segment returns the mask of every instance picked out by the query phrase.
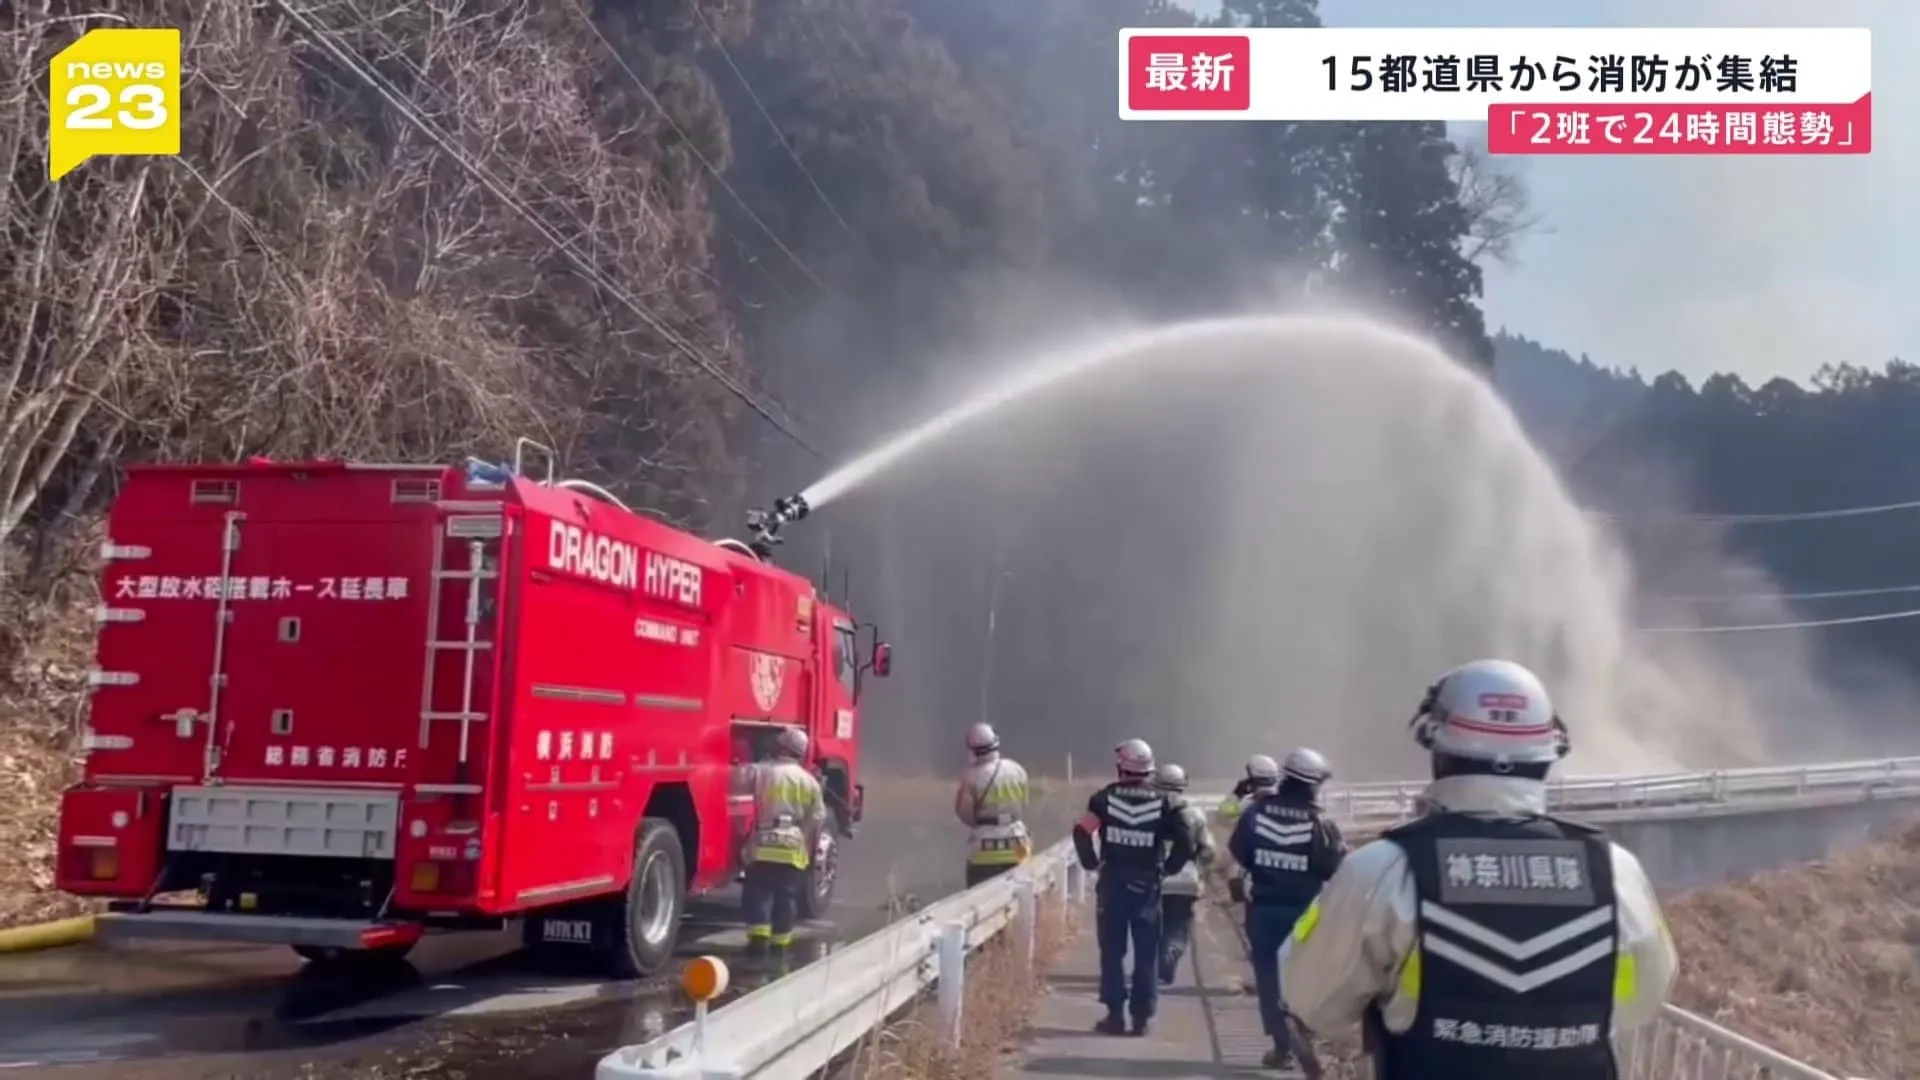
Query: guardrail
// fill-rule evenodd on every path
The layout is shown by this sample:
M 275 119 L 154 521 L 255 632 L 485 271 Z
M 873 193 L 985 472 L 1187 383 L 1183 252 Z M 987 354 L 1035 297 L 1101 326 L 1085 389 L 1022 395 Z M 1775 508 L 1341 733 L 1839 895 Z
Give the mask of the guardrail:
M 615 1050 L 599 1062 L 595 1080 L 786 1080 L 813 1075 L 853 1048 L 932 987 L 940 986 L 942 1013 L 956 1023 L 966 956 L 1011 927 L 1022 926 L 1031 946 L 1040 895 L 1049 888 L 1077 898 L 1085 886 L 1070 840 L 1063 841 L 1030 858 L 1022 868 L 935 903 L 854 944 L 830 953 L 797 971 L 647 1043 Z
M 1049 888 L 1078 899 L 1085 885 L 1068 841 L 1037 854 L 1021 869 L 946 899 L 645 1044 L 617 1049 L 598 1063 L 595 1080 L 774 1080 L 811 1075 L 841 1056 L 930 989 L 940 985 L 943 1017 L 955 1019 L 966 956 L 1010 927 L 1024 926 L 1031 936 L 1038 899 Z M 1638 776 L 1575 777 L 1551 783 L 1550 804 L 1558 810 L 1624 807 L 1674 807 L 1856 791 L 1920 793 L 1920 757 L 1800 766 L 1700 771 Z M 1669 1005 L 1655 1024 L 1619 1041 L 1624 1080 L 1840 1080 L 1680 1008 Z M 1350 785 L 1327 792 L 1330 809 L 1352 820 L 1373 823 L 1414 813 L 1424 783 Z M 1209 811 L 1221 801 L 1216 795 L 1191 800 Z
M 1803 765 L 1688 771 L 1633 776 L 1619 775 L 1581 776 L 1556 779 L 1548 783 L 1549 806 L 1557 810 L 1673 807 L 1831 794 L 1920 793 L 1920 756 Z M 1369 821 L 1415 814 L 1425 783 L 1409 781 L 1330 786 L 1323 797 L 1330 810 L 1344 819 Z
M 1840 1078 L 1793 1059 L 1755 1041 L 1680 1008 L 1668 1004 L 1655 1024 L 1616 1039 L 1621 1080 L 1836 1080 Z

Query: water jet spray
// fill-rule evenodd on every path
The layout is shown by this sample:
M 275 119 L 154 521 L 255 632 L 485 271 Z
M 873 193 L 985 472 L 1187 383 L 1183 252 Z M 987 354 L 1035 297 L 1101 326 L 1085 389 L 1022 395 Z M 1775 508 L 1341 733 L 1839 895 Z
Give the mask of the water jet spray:
M 1156 535 L 1197 566 L 1198 644 L 1170 640 L 1160 646 L 1192 676 L 1177 709 L 1206 723 L 1181 725 L 1190 751 L 1229 760 L 1278 736 L 1328 745 L 1382 772 L 1403 767 L 1372 732 L 1370 718 L 1396 712 L 1432 675 L 1477 656 L 1506 656 L 1540 670 L 1581 735 L 1578 768 L 1658 769 L 1696 758 L 1729 765 L 1765 753 L 1762 720 L 1746 693 L 1728 694 L 1714 659 L 1694 650 L 1649 646 L 1632 633 L 1633 572 L 1611 533 L 1584 514 L 1492 387 L 1424 340 L 1360 317 L 1298 314 L 1225 316 L 1145 327 L 1042 350 L 959 402 L 882 442 L 750 519 L 758 552 L 780 543 L 780 530 L 1004 410 L 1028 407 L 1098 373 L 1163 365 L 1240 376 L 1222 386 L 1235 401 L 1232 448 L 1220 466 L 1224 527 L 1199 536 Z M 1310 463 L 1292 452 L 1302 440 L 1315 446 Z M 1284 698 L 1283 735 L 1268 719 Z M 1274 619 L 1274 611 L 1303 612 L 1302 619 Z M 1284 539 L 1285 558 L 1274 558 L 1275 535 Z

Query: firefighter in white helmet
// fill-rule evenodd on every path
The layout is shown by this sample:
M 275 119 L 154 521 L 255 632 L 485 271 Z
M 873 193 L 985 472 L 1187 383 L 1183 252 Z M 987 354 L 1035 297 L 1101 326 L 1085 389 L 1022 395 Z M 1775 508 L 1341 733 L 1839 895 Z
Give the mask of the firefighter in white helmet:
M 1616 1080 L 1613 1036 L 1652 1023 L 1667 999 L 1678 960 L 1652 887 L 1638 861 L 1597 829 L 1546 814 L 1546 776 L 1570 748 L 1569 736 L 1538 677 L 1509 660 L 1482 660 L 1450 671 L 1429 689 L 1412 722 L 1416 738 L 1431 754 L 1434 781 L 1426 791 L 1427 813 L 1354 852 L 1297 924 L 1283 957 L 1283 994 L 1291 1014 L 1323 1033 L 1362 1024 L 1378 1080 L 1461 1080 L 1534 1075 L 1566 1080 Z
M 1262 1061 L 1267 1068 L 1286 1069 L 1297 1052 L 1303 1064 L 1313 1060 L 1305 1039 L 1295 1040 L 1282 1008 L 1279 955 L 1295 924 L 1336 871 L 1349 851 L 1338 825 L 1322 809 L 1320 791 L 1333 773 L 1324 755 L 1303 746 L 1287 754 L 1278 787 L 1252 797 L 1228 842 L 1228 849 L 1243 872 L 1248 903 L 1245 926 L 1263 1028 L 1272 1046 Z
M 1244 777 L 1236 783 L 1230 796 L 1223 801 L 1218 811 L 1221 820 L 1230 826 L 1238 819 L 1247 801 L 1258 794 L 1277 787 L 1281 778 L 1281 766 L 1271 757 L 1264 754 L 1254 754 L 1246 761 Z
M 1176 873 L 1167 876 L 1162 884 L 1161 915 L 1161 947 L 1159 957 L 1159 979 L 1162 985 L 1170 985 L 1175 979 L 1179 964 L 1188 947 L 1196 908 L 1202 892 L 1202 875 L 1215 859 L 1217 850 L 1205 813 L 1184 800 L 1190 782 L 1185 770 L 1177 764 L 1165 763 L 1156 766 L 1154 786 L 1165 793 L 1178 810 L 1190 836 L 1194 852 L 1193 859 Z
M 1262 794 L 1275 790 L 1281 784 L 1281 767 L 1273 758 L 1264 754 L 1254 754 L 1246 762 L 1242 779 L 1236 783 L 1230 796 L 1223 801 L 1218 811 L 1221 821 L 1231 835 L 1246 805 Z M 1228 880 L 1230 898 L 1236 902 L 1247 902 L 1245 870 L 1236 864 L 1230 869 Z
M 1017 762 L 1001 753 L 1000 739 L 992 726 L 980 722 L 968 730 L 965 743 L 972 758 L 958 785 L 953 806 L 957 819 L 970 830 L 966 880 L 968 888 L 1022 864 L 1032 853 L 1032 845 L 1025 819 L 1029 797 L 1029 779 L 1026 770 Z
M 773 758 L 753 767 L 753 831 L 748 844 L 743 895 L 750 945 L 784 947 L 792 944 L 802 893 L 809 885 L 809 868 L 827 812 L 820 783 L 804 764 L 810 746 L 807 734 L 799 728 L 786 728 L 779 733 Z
M 1174 803 L 1152 784 L 1155 765 L 1151 748 L 1143 740 L 1129 739 L 1115 747 L 1117 780 L 1094 794 L 1073 830 L 1073 842 L 1083 868 L 1098 871 L 1096 890 L 1096 932 L 1100 969 L 1100 998 L 1108 1013 L 1095 1027 L 1100 1033 L 1145 1035 L 1157 1005 L 1162 880 L 1179 872 L 1193 856 L 1191 837 Z M 1130 979 L 1125 967 L 1129 942 L 1134 953 Z

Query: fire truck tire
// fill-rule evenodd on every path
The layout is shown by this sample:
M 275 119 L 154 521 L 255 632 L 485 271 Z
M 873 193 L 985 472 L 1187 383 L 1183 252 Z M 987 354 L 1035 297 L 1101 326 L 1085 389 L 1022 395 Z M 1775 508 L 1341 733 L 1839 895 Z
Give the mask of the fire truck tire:
M 823 852 L 813 860 L 806 877 L 806 885 L 800 897 L 799 914 L 802 919 L 821 920 L 827 918 L 837 881 L 839 845 L 827 836 Z
M 620 925 L 622 942 L 614 957 L 618 975 L 623 978 L 644 978 L 660 972 L 672 962 L 686 906 L 685 854 L 678 834 L 670 822 L 660 819 L 644 819 L 636 840 L 634 868 L 622 906 Z

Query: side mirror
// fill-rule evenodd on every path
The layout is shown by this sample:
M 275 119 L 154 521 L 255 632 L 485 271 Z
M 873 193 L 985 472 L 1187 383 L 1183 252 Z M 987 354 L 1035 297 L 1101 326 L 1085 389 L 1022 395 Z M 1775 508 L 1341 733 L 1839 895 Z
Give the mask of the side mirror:
M 891 649 L 888 643 L 881 641 L 876 641 L 873 647 L 870 669 L 877 678 L 885 678 L 889 676 L 891 671 Z

